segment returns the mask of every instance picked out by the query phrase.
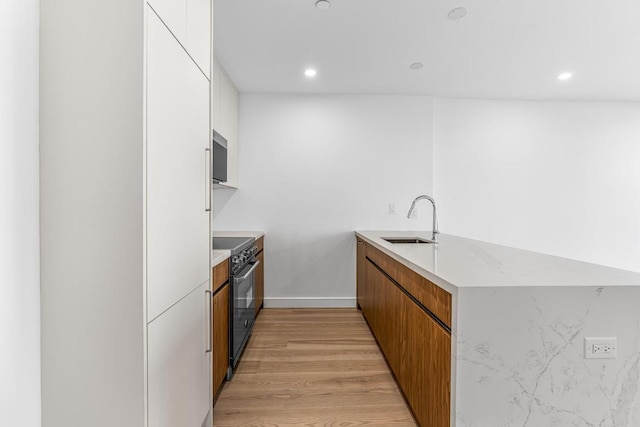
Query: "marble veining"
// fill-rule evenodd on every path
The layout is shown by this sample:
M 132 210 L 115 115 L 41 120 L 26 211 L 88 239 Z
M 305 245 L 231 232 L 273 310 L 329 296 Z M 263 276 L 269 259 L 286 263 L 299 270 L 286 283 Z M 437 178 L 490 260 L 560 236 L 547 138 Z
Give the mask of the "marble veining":
M 439 244 L 390 244 L 383 237 L 428 237 L 429 233 L 388 231 L 357 231 L 356 235 L 419 274 L 451 293 L 453 302 L 452 337 L 452 427 L 640 427 L 640 274 L 444 234 L 438 235 Z M 617 359 L 584 359 L 584 337 L 618 337 L 618 355 Z
M 457 349 L 457 372 L 456 427 L 566 427 L 640 427 L 640 309 L 640 288 L 564 288 L 471 289 L 459 294 Z M 584 336 L 618 336 L 618 359 L 584 359 Z

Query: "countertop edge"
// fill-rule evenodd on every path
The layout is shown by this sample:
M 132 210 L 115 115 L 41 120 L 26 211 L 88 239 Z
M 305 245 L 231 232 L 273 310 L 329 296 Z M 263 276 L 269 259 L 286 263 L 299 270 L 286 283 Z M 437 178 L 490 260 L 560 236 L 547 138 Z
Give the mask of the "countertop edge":
M 230 258 L 230 250 L 213 250 L 211 256 L 211 268 L 215 267 L 226 260 Z
M 440 277 L 421 267 L 413 263 L 376 241 L 379 238 L 372 238 L 365 235 L 358 231 L 354 231 L 355 236 L 364 240 L 365 241 L 411 270 L 453 295 L 457 295 L 458 287 L 454 284 L 447 282 Z
M 245 237 L 258 239 L 265 236 L 265 232 L 260 230 L 248 231 L 231 231 L 221 230 L 219 231 L 217 230 L 212 232 L 212 237 Z
M 452 294 L 461 289 L 483 289 L 555 287 L 617 287 L 640 286 L 640 273 L 582 261 L 447 234 L 439 234 L 437 246 L 429 244 L 416 246 L 398 245 L 397 248 L 383 239 L 386 236 L 430 239 L 431 232 L 379 230 L 354 230 L 355 236 L 365 241 L 403 265 Z

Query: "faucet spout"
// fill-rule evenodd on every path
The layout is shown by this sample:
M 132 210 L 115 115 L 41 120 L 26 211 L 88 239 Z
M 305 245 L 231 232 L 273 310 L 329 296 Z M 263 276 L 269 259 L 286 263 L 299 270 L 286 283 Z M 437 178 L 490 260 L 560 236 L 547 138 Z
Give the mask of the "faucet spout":
M 436 241 L 436 236 L 439 232 L 438 228 L 437 215 L 436 203 L 434 199 L 427 195 L 420 195 L 414 199 L 408 212 L 407 218 L 410 218 L 412 214 L 415 209 L 417 202 L 421 200 L 426 200 L 430 201 L 433 206 L 433 211 L 432 236 L 432 240 Z

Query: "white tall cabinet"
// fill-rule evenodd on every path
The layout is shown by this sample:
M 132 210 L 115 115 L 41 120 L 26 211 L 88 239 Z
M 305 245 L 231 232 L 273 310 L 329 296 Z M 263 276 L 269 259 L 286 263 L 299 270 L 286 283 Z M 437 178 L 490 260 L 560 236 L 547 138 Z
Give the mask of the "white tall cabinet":
M 210 299 L 210 158 L 212 9 L 210 0 L 117 0 L 107 1 L 41 0 L 40 108 L 41 174 L 42 427 L 203 427 L 211 422 Z

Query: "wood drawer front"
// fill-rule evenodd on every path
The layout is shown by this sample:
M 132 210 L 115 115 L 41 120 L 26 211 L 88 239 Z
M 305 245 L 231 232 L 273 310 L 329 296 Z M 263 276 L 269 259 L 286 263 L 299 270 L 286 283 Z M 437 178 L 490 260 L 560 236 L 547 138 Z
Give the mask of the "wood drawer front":
M 366 245 L 366 256 L 376 264 L 398 283 L 410 294 L 450 328 L 451 328 L 452 297 L 449 293 L 382 252 L 371 245 Z
M 261 237 L 255 241 L 255 246 L 259 247 L 258 248 L 258 252 L 262 251 L 264 247 L 264 237 L 265 236 Z
M 213 268 L 212 275 L 213 282 L 212 283 L 212 292 L 216 292 L 219 288 L 227 282 L 229 278 L 229 260 L 227 259 L 219 264 Z

